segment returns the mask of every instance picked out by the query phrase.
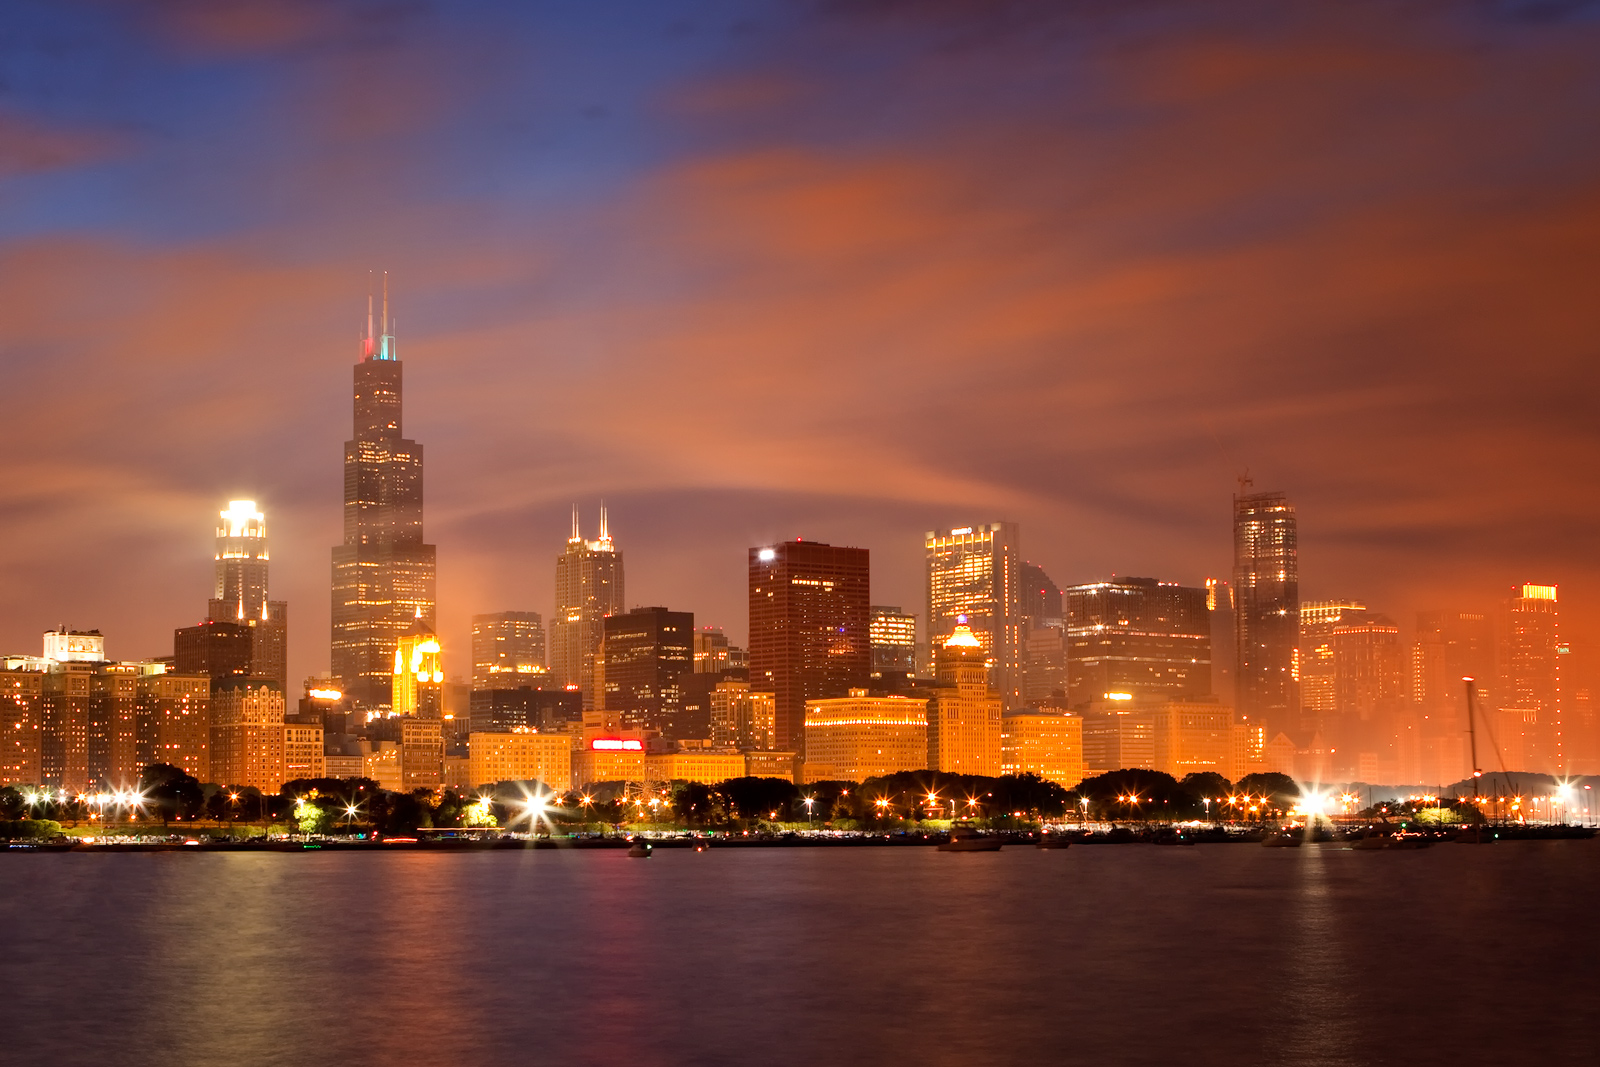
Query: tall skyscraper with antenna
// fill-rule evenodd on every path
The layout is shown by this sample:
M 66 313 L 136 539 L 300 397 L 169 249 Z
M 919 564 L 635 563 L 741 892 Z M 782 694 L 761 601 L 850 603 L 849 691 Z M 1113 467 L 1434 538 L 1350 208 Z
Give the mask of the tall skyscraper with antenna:
M 1252 481 L 1245 475 L 1233 500 L 1235 625 L 1237 665 L 1235 683 L 1239 711 L 1265 723 L 1270 735 L 1279 731 L 1294 732 L 1299 725 L 1300 702 L 1299 599 L 1297 524 L 1296 510 L 1281 492 L 1248 493 Z
M 385 273 L 380 319 L 375 323 L 370 292 L 365 334 L 361 339 L 361 358 L 354 368 L 354 436 L 345 443 L 343 543 L 332 550 L 332 610 L 331 667 L 347 694 L 371 708 L 390 703 L 394 655 L 402 635 L 420 618 L 431 628 L 436 627 L 436 548 L 423 540 L 423 452 L 420 444 L 402 436 L 402 362 L 397 358 Z
M 581 690 L 584 709 L 597 707 L 595 671 L 604 633 L 604 618 L 624 611 L 623 557 L 609 533 L 606 509 L 601 505 L 598 540 L 590 541 L 582 537 L 577 510 L 574 506 L 572 533 L 561 556 L 557 557 L 555 580 L 556 603 L 549 630 L 550 670 L 554 684 Z

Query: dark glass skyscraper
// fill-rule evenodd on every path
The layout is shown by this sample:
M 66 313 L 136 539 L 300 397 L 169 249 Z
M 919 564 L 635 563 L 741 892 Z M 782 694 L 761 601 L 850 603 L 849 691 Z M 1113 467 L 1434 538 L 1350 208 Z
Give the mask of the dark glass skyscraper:
M 692 613 L 671 611 L 664 607 L 643 607 L 603 618 L 603 708 L 615 715 L 624 728 L 642 728 L 658 730 L 673 738 L 685 736 L 680 720 L 683 703 L 682 678 L 693 673 L 694 620 Z
M 1106 698 L 1109 692 L 1136 697 L 1202 698 L 1211 695 L 1211 639 L 1206 590 L 1143 578 L 1130 577 L 1069 587 L 1065 592 L 1066 608 L 1068 702 L 1074 706 Z
M 423 542 L 423 454 L 420 444 L 402 436 L 402 364 L 396 357 L 385 282 L 381 330 L 375 329 L 370 295 L 366 332 L 362 342 L 362 359 L 354 368 L 354 437 L 345 444 L 344 481 L 344 541 L 333 549 L 331 667 L 348 695 L 370 707 L 390 702 L 394 655 L 401 635 L 420 617 L 431 629 L 436 623 L 436 548 Z
M 1234 588 L 1237 668 L 1235 680 L 1239 711 L 1266 724 L 1269 736 L 1279 731 L 1297 731 L 1299 712 L 1298 646 L 1300 617 L 1297 552 L 1297 523 L 1295 509 L 1280 492 L 1236 495 L 1234 499 Z
M 866 687 L 871 667 L 870 559 L 868 550 L 802 541 L 789 541 L 749 550 L 750 689 L 775 693 L 775 742 L 780 749 L 804 754 L 805 701 L 846 696 L 851 688 Z

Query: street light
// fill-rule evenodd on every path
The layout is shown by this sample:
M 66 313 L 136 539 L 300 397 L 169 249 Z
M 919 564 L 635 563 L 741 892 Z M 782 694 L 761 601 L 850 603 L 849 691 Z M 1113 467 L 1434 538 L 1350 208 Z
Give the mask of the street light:
M 813 806 L 815 802 L 815 797 L 808 797 L 803 800 L 807 809 L 808 823 L 808 829 L 812 822 Z

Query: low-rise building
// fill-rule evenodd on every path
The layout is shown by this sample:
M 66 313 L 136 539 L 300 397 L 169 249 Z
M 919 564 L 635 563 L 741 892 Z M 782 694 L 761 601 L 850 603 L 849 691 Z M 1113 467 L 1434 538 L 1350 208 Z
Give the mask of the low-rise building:
M 321 723 L 289 722 L 284 725 L 283 757 L 285 782 L 327 777 L 326 760 L 324 752 L 324 731 Z
M 474 732 L 470 734 L 467 776 L 473 788 L 508 781 L 541 781 L 552 791 L 565 792 L 574 786 L 574 756 L 571 736 L 563 733 L 542 734 L 524 730 L 507 732 Z
M 747 763 L 745 754 L 734 751 L 719 751 L 703 749 L 693 749 L 674 752 L 652 753 L 646 756 L 644 766 L 644 780 L 655 782 L 688 781 L 713 784 L 746 775 Z
M 1083 736 L 1083 720 L 1076 715 L 1032 711 L 1007 713 L 1002 719 L 1002 773 L 1012 775 L 1030 773 L 1068 788 L 1075 786 L 1084 779 Z
M 805 716 L 805 757 L 804 777 L 807 782 L 834 780 L 860 782 L 868 778 L 929 767 L 929 719 L 928 700 L 901 696 L 870 696 L 866 689 L 851 689 L 847 697 L 807 701 Z

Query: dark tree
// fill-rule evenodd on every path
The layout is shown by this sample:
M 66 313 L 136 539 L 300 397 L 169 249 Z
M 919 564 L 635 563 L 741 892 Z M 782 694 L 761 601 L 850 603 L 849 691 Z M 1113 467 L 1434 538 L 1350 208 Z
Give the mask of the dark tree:
M 741 818 L 749 819 L 770 818 L 775 811 L 779 819 L 786 818 L 791 803 L 799 796 L 799 789 L 787 779 L 748 776 L 724 781 L 715 786 L 715 792 L 729 810 Z
M 1267 797 L 1268 806 L 1282 810 L 1289 810 L 1297 803 L 1301 795 L 1301 789 L 1291 776 L 1277 772 L 1246 774 L 1236 785 L 1238 792 L 1246 794 Z
M 173 816 L 192 819 L 204 811 L 205 797 L 201 783 L 182 769 L 165 763 L 155 763 L 145 767 L 140 778 L 139 787 L 147 806 L 160 816 L 164 827 Z
M 717 799 L 710 786 L 700 782 L 683 782 L 674 789 L 672 800 L 672 808 L 675 815 L 689 825 L 694 826 L 710 825 L 718 821 L 719 809 Z
M 992 793 L 993 805 L 996 811 L 1003 814 L 1018 812 L 1035 816 L 1060 816 L 1071 802 L 1068 791 L 1056 782 L 1046 780 L 1030 772 L 1019 775 L 1006 775 L 991 780 L 992 786 L 987 792 Z
M 1195 801 L 1170 774 L 1149 769 L 1127 768 L 1096 775 L 1081 782 L 1074 793 L 1090 801 L 1090 813 L 1099 818 L 1146 819 L 1193 815 Z
M 1187 775 L 1180 782 L 1181 788 L 1191 796 L 1197 805 L 1204 806 L 1202 802 L 1208 798 L 1214 802 L 1211 810 L 1216 811 L 1218 798 L 1225 798 L 1233 792 L 1233 785 L 1221 774 L 1214 772 L 1195 772 Z

